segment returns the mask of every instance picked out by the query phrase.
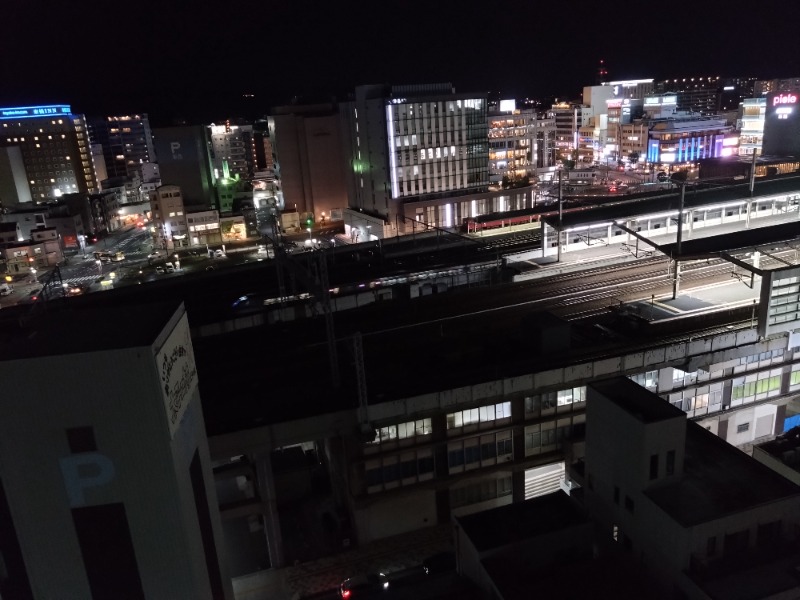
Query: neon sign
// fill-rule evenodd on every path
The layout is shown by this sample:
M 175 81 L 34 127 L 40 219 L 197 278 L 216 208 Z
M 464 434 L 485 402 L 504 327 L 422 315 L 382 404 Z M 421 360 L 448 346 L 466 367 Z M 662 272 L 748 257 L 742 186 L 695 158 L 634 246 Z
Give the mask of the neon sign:
M 776 106 L 784 104 L 797 104 L 797 95 L 789 93 L 787 94 L 781 94 L 774 96 L 772 102 L 773 106 Z
M 61 115 L 71 115 L 71 107 L 68 105 L 47 105 L 45 106 L 20 107 L 0 108 L 0 120 L 7 120 L 33 118 Z

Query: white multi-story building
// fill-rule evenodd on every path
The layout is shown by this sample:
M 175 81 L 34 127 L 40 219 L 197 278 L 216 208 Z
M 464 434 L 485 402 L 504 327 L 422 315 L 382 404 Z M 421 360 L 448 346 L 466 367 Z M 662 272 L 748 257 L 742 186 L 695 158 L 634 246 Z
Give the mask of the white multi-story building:
M 341 110 L 345 123 L 351 178 L 349 189 L 351 206 L 378 215 L 391 222 L 404 213 L 402 205 L 408 202 L 486 191 L 489 181 L 488 173 L 487 100 L 484 94 L 456 94 L 451 84 L 388 86 L 378 85 L 357 87 L 354 101 L 343 104 Z M 452 213 L 448 221 L 450 227 L 455 221 Z
M 171 249 L 188 243 L 187 239 L 189 231 L 185 213 L 184 198 L 180 187 L 172 185 L 162 185 L 156 189 L 151 196 L 150 201 L 152 216 L 152 231 L 154 238 L 154 246 L 163 249 Z

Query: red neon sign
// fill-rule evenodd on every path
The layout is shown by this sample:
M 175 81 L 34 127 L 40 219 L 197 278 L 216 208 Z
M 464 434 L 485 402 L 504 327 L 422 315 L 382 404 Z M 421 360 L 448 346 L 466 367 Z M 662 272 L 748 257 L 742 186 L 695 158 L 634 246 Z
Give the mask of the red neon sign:
M 786 94 L 780 94 L 773 97 L 773 106 L 783 105 L 788 104 L 797 104 L 797 95 L 790 93 Z

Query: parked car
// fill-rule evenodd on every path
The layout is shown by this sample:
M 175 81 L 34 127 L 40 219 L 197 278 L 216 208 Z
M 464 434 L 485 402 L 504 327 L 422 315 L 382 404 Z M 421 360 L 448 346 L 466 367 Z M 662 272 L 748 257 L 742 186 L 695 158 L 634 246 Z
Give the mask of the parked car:
M 171 262 L 166 262 L 164 265 L 164 269 L 166 273 L 174 273 L 176 269 L 175 270 L 175 265 Z
M 214 257 L 217 258 L 221 258 L 225 257 L 225 253 L 220 249 L 218 249 L 214 251 Z
M 384 573 L 370 573 L 368 574 L 360 574 L 346 579 L 339 585 L 339 595 L 343 600 L 347 600 L 351 598 L 358 598 L 362 596 L 366 597 L 370 595 L 374 592 L 386 591 L 389 587 L 389 581 Z
M 14 291 L 12 287 L 7 283 L 0 283 L 0 296 L 6 296 L 10 295 Z

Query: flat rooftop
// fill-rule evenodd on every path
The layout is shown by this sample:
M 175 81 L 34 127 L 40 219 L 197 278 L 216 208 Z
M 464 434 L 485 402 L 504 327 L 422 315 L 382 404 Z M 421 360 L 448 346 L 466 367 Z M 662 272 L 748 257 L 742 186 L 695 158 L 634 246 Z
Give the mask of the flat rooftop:
M 750 509 L 771 502 L 800 495 L 800 487 L 789 481 L 694 422 L 687 421 L 686 445 L 683 477 L 673 482 L 669 482 L 650 489 L 644 493 L 658 506 L 684 527 L 690 527 Z
M 641 422 L 646 424 L 675 419 L 685 420 L 686 416 L 684 412 L 671 404 L 659 398 L 649 391 L 626 377 L 616 377 L 590 383 L 589 387 L 595 390 L 620 408 L 634 417 Z
M 532 499 L 457 518 L 458 523 L 480 553 L 485 551 L 514 544 L 518 542 L 589 522 L 565 493 L 559 491 Z
M 0 319 L 0 361 L 94 352 L 151 345 L 181 305 L 177 303 L 161 303 L 133 306 L 96 308 L 88 310 L 75 309 L 56 300 L 48 302 L 46 306 L 30 305 L 28 312 L 13 311 L 14 315 L 23 319 Z

